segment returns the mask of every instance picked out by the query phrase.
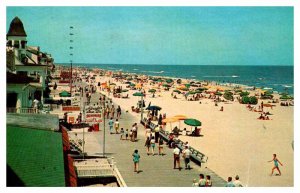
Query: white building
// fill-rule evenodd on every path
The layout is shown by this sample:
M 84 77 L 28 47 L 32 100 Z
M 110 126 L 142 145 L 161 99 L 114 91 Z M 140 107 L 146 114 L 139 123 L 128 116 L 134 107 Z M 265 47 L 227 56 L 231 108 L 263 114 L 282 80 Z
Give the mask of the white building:
M 26 108 L 30 108 L 31 100 L 38 99 L 39 101 L 43 101 L 43 94 L 46 87 L 46 78 L 48 74 L 50 69 L 54 66 L 52 57 L 48 54 L 41 52 L 39 47 L 27 46 L 27 35 L 24 28 L 22 21 L 16 16 L 12 21 L 9 28 L 7 35 L 7 44 L 6 48 L 7 64 L 7 109 L 16 109 L 11 112 L 23 112 L 19 109 Z M 15 79 L 19 79 L 21 81 L 13 80 Z

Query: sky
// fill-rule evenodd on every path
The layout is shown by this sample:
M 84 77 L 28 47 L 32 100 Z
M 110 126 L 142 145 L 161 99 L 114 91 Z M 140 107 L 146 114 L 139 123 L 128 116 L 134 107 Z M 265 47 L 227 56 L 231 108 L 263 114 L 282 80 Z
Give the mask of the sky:
M 71 58 L 75 63 L 116 64 L 170 64 L 193 65 L 294 65 L 294 22 L 293 7 L 7 7 L 6 33 L 12 20 L 16 15 L 22 20 L 27 34 L 28 45 L 40 46 L 42 51 L 52 54 L 56 63 L 68 63 Z M 70 51 L 70 45 L 75 49 Z M 75 35 L 70 36 L 70 31 Z M 69 43 L 71 38 L 74 43 Z M 70 52 L 74 54 L 70 58 Z

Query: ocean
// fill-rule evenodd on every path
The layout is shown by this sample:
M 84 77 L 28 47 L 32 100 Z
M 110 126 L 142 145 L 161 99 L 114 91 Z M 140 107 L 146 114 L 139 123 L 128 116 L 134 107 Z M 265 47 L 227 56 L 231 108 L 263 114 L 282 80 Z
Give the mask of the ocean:
M 99 68 L 107 70 L 118 71 L 140 74 L 144 74 L 154 76 L 164 76 L 178 78 L 185 78 L 199 80 L 203 80 L 216 81 L 220 83 L 229 83 L 240 84 L 250 86 L 254 86 L 258 88 L 271 88 L 275 91 L 282 92 L 288 91 L 289 94 L 293 95 L 294 91 L 294 73 L 293 66 L 235 66 L 225 65 L 221 66 L 209 65 L 135 65 L 131 64 L 126 65 L 122 64 L 108 64 L 110 65 L 102 64 L 77 64 L 78 66 L 82 66 L 92 68 Z

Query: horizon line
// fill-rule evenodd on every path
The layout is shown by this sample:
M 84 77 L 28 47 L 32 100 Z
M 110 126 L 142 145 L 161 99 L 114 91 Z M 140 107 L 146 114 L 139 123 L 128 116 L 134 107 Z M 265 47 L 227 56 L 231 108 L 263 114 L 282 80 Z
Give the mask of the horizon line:
M 274 64 L 275 65 L 271 65 L 265 64 L 267 65 L 259 64 L 255 64 L 251 65 L 247 64 L 248 65 L 238 64 L 134 64 L 126 63 L 121 64 L 115 63 L 83 63 L 79 62 L 81 63 L 72 63 L 72 65 L 83 65 L 81 64 L 88 65 L 157 65 L 172 66 L 170 65 L 179 66 L 294 66 L 294 64 L 285 65 L 283 64 L 278 65 Z M 70 62 L 56 62 L 53 64 L 62 65 L 70 65 Z

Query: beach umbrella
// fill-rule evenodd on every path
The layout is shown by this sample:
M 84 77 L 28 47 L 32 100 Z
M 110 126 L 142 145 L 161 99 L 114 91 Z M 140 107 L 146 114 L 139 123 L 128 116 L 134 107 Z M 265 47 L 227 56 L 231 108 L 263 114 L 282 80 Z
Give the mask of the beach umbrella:
M 190 91 L 185 94 L 188 95 L 196 94 L 196 92 L 192 91 Z
M 125 89 L 123 90 L 121 91 L 123 92 L 128 92 L 130 90 Z
M 132 95 L 135 96 L 139 96 L 143 97 L 144 95 L 144 94 L 140 92 L 136 92 Z
M 173 92 L 175 92 L 179 94 L 182 92 L 178 90 L 173 90 Z
M 222 94 L 223 93 L 217 92 L 216 91 L 215 95 L 221 96 Z
M 172 132 L 172 123 L 177 121 L 177 119 L 175 118 L 166 118 L 161 121 L 164 123 L 170 123 L 171 130 Z
M 185 87 L 188 88 L 192 85 L 190 84 L 185 84 Z
M 136 85 L 134 83 L 130 83 L 130 86 L 134 87 Z
M 184 115 L 175 115 L 174 118 L 176 118 L 178 120 L 184 120 L 188 118 Z
M 145 109 L 148 110 L 152 110 L 150 111 L 159 110 L 160 112 L 161 108 L 162 107 L 156 106 L 152 105 L 154 106 L 149 106 Z
M 71 97 L 71 94 L 68 92 L 64 90 L 65 91 L 60 92 L 59 95 L 61 97 Z
M 125 84 L 132 84 L 130 83 L 132 82 L 129 81 L 125 82 Z
M 137 85 L 136 83 L 136 88 L 142 88 L 142 86 L 139 82 Z
M 185 118 L 184 123 L 190 126 L 201 126 L 201 122 L 199 120 L 195 119 L 186 119 Z
M 175 115 L 173 118 L 177 119 L 179 122 L 179 130 L 180 128 L 180 121 L 183 120 L 187 119 L 188 118 L 184 115 Z
M 110 87 L 112 85 L 117 85 L 114 83 L 110 83 Z
M 172 83 L 174 81 L 171 79 L 167 79 L 166 82 L 168 83 Z
M 164 87 L 171 87 L 171 86 L 167 84 L 163 84 Z
M 190 126 L 196 126 L 194 127 L 201 126 L 201 122 L 199 120 L 195 119 L 186 119 L 185 118 L 184 123 Z
M 148 92 L 153 93 L 157 92 L 156 91 L 155 89 L 151 89 L 149 90 L 148 91 Z

